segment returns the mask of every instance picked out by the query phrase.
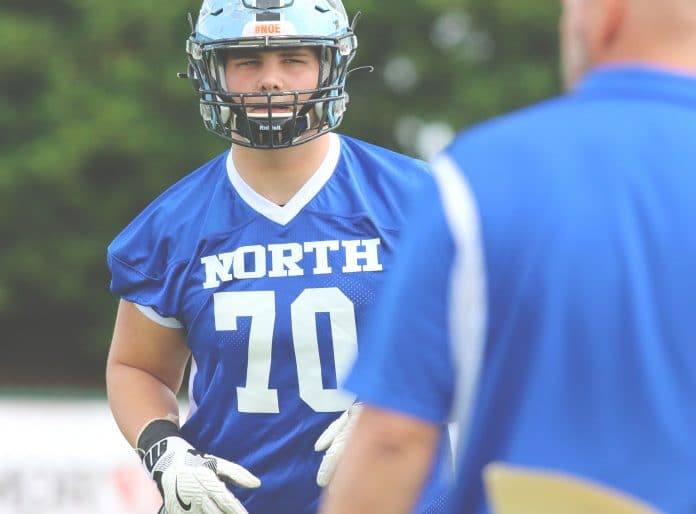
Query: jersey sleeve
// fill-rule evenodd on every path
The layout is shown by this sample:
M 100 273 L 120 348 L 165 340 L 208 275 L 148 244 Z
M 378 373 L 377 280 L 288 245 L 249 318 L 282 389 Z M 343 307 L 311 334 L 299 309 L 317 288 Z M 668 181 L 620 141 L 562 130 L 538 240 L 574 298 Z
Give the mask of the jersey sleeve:
M 107 252 L 107 263 L 111 272 L 111 290 L 122 298 L 154 312 L 149 318 L 168 320 L 166 326 L 180 326 L 179 307 L 180 291 L 183 284 L 187 260 L 177 259 L 174 254 L 175 236 L 167 234 L 166 225 L 152 208 L 148 208 L 117 236 L 109 246 Z
M 445 158 L 433 162 L 433 176 L 417 193 L 404 229 L 405 233 L 395 267 L 391 272 L 376 312 L 372 317 L 355 364 L 344 385 L 366 403 L 397 411 L 434 423 L 444 423 L 460 415 L 469 404 L 476 386 L 483 352 L 485 313 L 485 278 L 478 228 L 478 216 L 475 203 L 463 175 Z
M 450 407 L 454 378 L 452 365 L 449 355 L 449 324 L 446 307 L 453 250 L 453 242 L 447 231 L 434 182 L 430 179 L 419 192 L 418 203 L 421 208 L 411 209 L 411 214 L 406 221 L 401 249 L 380 298 L 376 312 L 372 316 L 360 345 L 360 352 L 355 364 L 343 386 L 356 393 L 361 401 L 438 423 L 446 420 Z

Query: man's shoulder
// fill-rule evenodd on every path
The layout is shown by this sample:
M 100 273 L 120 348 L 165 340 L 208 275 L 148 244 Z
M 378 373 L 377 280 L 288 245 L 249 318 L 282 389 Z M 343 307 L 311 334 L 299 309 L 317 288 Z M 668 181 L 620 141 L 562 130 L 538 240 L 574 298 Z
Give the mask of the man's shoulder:
M 503 145 L 510 145 L 516 147 L 522 144 L 526 145 L 539 143 L 545 141 L 557 134 L 568 130 L 570 124 L 569 116 L 573 116 L 572 112 L 577 111 L 577 103 L 572 96 L 565 95 L 552 98 L 482 122 L 460 132 L 450 145 L 451 150 L 489 151 L 496 148 L 500 150 L 504 149 Z

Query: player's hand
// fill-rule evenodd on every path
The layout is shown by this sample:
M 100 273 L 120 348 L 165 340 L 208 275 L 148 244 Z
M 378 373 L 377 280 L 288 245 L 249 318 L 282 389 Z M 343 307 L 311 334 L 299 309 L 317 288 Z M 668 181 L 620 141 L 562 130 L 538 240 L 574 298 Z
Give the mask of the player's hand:
M 168 514 L 249 514 L 242 504 L 226 487 L 224 482 L 247 488 L 255 488 L 260 486 L 260 480 L 244 468 L 232 462 L 197 451 L 181 437 L 169 436 L 153 444 L 143 456 L 143 463 L 157 484 L 164 499 L 164 511 Z
M 327 450 L 321 462 L 317 475 L 317 484 L 321 487 L 325 487 L 330 482 L 337 464 L 342 454 L 350 432 L 362 407 L 362 403 L 354 403 L 334 421 L 332 422 L 316 441 L 314 448 L 317 452 Z

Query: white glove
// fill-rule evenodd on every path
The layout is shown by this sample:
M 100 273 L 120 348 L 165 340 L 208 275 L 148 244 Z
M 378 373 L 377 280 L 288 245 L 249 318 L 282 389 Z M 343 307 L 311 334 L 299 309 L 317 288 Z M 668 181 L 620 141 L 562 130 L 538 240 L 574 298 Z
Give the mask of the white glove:
M 329 484 L 353 426 L 362 407 L 362 403 L 354 403 L 335 420 L 329 425 L 316 441 L 314 448 L 316 452 L 327 450 L 321 462 L 317 475 L 317 483 L 320 487 L 324 487 Z
M 244 468 L 229 461 L 197 451 L 183 438 L 176 436 L 169 436 L 152 445 L 143 456 L 143 463 L 153 479 L 157 483 L 164 500 L 163 510 L 168 514 L 249 514 L 242 504 L 226 487 L 223 481 L 246 488 L 255 488 L 260 486 L 260 480 Z

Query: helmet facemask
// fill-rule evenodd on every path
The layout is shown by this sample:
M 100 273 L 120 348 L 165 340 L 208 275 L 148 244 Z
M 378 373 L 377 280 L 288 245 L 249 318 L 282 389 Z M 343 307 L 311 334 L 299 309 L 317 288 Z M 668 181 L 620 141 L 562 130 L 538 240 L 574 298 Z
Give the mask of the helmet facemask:
M 335 39 L 321 38 L 264 37 L 243 38 L 200 45 L 191 38 L 188 42 L 189 76 L 198 76 L 201 112 L 206 128 L 212 132 L 236 144 L 253 148 L 266 149 L 284 148 L 308 142 L 334 129 L 341 123 L 349 98 L 344 86 L 349 64 L 355 54 L 356 38 L 351 32 L 343 37 Z M 225 78 L 225 63 L 230 52 L 249 50 L 280 50 L 298 47 L 309 47 L 315 50 L 319 58 L 319 71 L 316 87 L 312 89 L 271 92 L 229 92 Z M 286 112 L 276 112 L 281 108 L 286 108 Z

